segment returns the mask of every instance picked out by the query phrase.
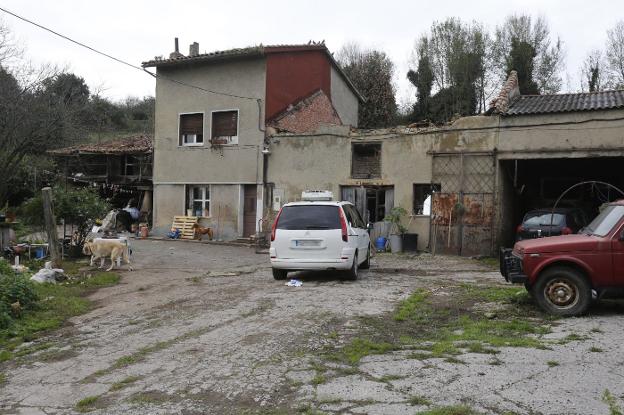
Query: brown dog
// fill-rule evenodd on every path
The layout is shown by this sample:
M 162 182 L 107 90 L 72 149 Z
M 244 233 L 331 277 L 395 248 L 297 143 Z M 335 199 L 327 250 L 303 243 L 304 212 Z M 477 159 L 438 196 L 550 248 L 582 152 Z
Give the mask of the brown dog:
M 209 241 L 213 239 L 213 232 L 211 228 L 209 227 L 203 227 L 196 223 L 196 224 L 192 225 L 195 232 L 195 239 L 202 240 L 203 235 L 207 235 L 209 237 Z

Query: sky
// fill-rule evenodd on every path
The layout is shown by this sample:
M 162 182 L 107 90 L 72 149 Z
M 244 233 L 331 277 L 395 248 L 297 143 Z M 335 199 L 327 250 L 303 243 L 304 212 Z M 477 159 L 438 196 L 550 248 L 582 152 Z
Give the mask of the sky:
M 173 49 L 175 36 L 180 39 L 181 52 L 187 55 L 190 42 L 199 42 L 200 53 L 259 44 L 293 44 L 324 40 L 330 50 L 336 52 L 347 42 L 355 42 L 385 51 L 396 65 L 395 83 L 399 104 L 414 102 L 414 90 L 406 79 L 416 38 L 430 28 L 432 23 L 450 17 L 458 17 L 465 21 L 479 21 L 492 31 L 508 15 L 515 13 L 545 16 L 550 25 L 551 33 L 564 41 L 567 71 L 563 75 L 565 89 L 574 91 L 580 88 L 579 68 L 589 50 L 604 47 L 607 29 L 612 28 L 618 19 L 624 19 L 624 3 L 620 0 L 526 0 L 522 1 L 460 0 L 417 1 L 321 0 L 206 1 L 192 0 L 165 1 L 124 0 L 90 1 L 68 0 L 43 1 L 27 0 L 0 0 L 0 6 L 99 50 L 137 65 L 158 55 L 167 56 Z M 107 59 L 6 14 L 0 10 L 0 18 L 10 29 L 25 51 L 24 57 L 36 64 L 53 64 L 66 69 L 84 78 L 90 88 L 113 100 L 120 100 L 128 96 L 141 97 L 154 94 L 155 82 L 149 75 Z

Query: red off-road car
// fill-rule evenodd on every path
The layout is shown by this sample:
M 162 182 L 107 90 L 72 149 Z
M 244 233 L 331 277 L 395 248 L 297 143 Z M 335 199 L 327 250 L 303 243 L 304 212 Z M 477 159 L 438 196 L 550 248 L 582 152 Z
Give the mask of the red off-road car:
M 513 249 L 500 249 L 500 272 L 509 283 L 523 283 L 541 307 L 549 313 L 565 316 L 579 315 L 587 310 L 593 298 L 614 297 L 624 297 L 624 199 L 607 205 L 597 217 L 577 234 L 566 235 L 527 240 L 517 242 Z

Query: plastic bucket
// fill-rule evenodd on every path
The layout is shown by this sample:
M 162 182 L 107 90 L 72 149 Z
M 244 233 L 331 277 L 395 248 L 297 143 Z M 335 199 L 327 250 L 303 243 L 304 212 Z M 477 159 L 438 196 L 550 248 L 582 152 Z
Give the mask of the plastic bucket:
M 375 241 L 375 248 L 379 251 L 383 251 L 385 248 L 387 240 L 385 237 L 378 237 Z

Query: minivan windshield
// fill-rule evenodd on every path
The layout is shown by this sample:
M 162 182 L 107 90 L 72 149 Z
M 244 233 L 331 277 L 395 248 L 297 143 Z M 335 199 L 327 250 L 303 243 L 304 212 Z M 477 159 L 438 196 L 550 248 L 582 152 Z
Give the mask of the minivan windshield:
M 277 229 L 292 230 L 325 229 L 341 229 L 340 216 L 339 218 L 338 206 L 326 205 L 302 205 L 298 206 L 287 206 L 282 209 L 277 225 Z
M 583 229 L 583 233 L 599 236 L 606 236 L 620 220 L 624 214 L 624 206 L 618 205 L 609 205 L 586 227 Z

